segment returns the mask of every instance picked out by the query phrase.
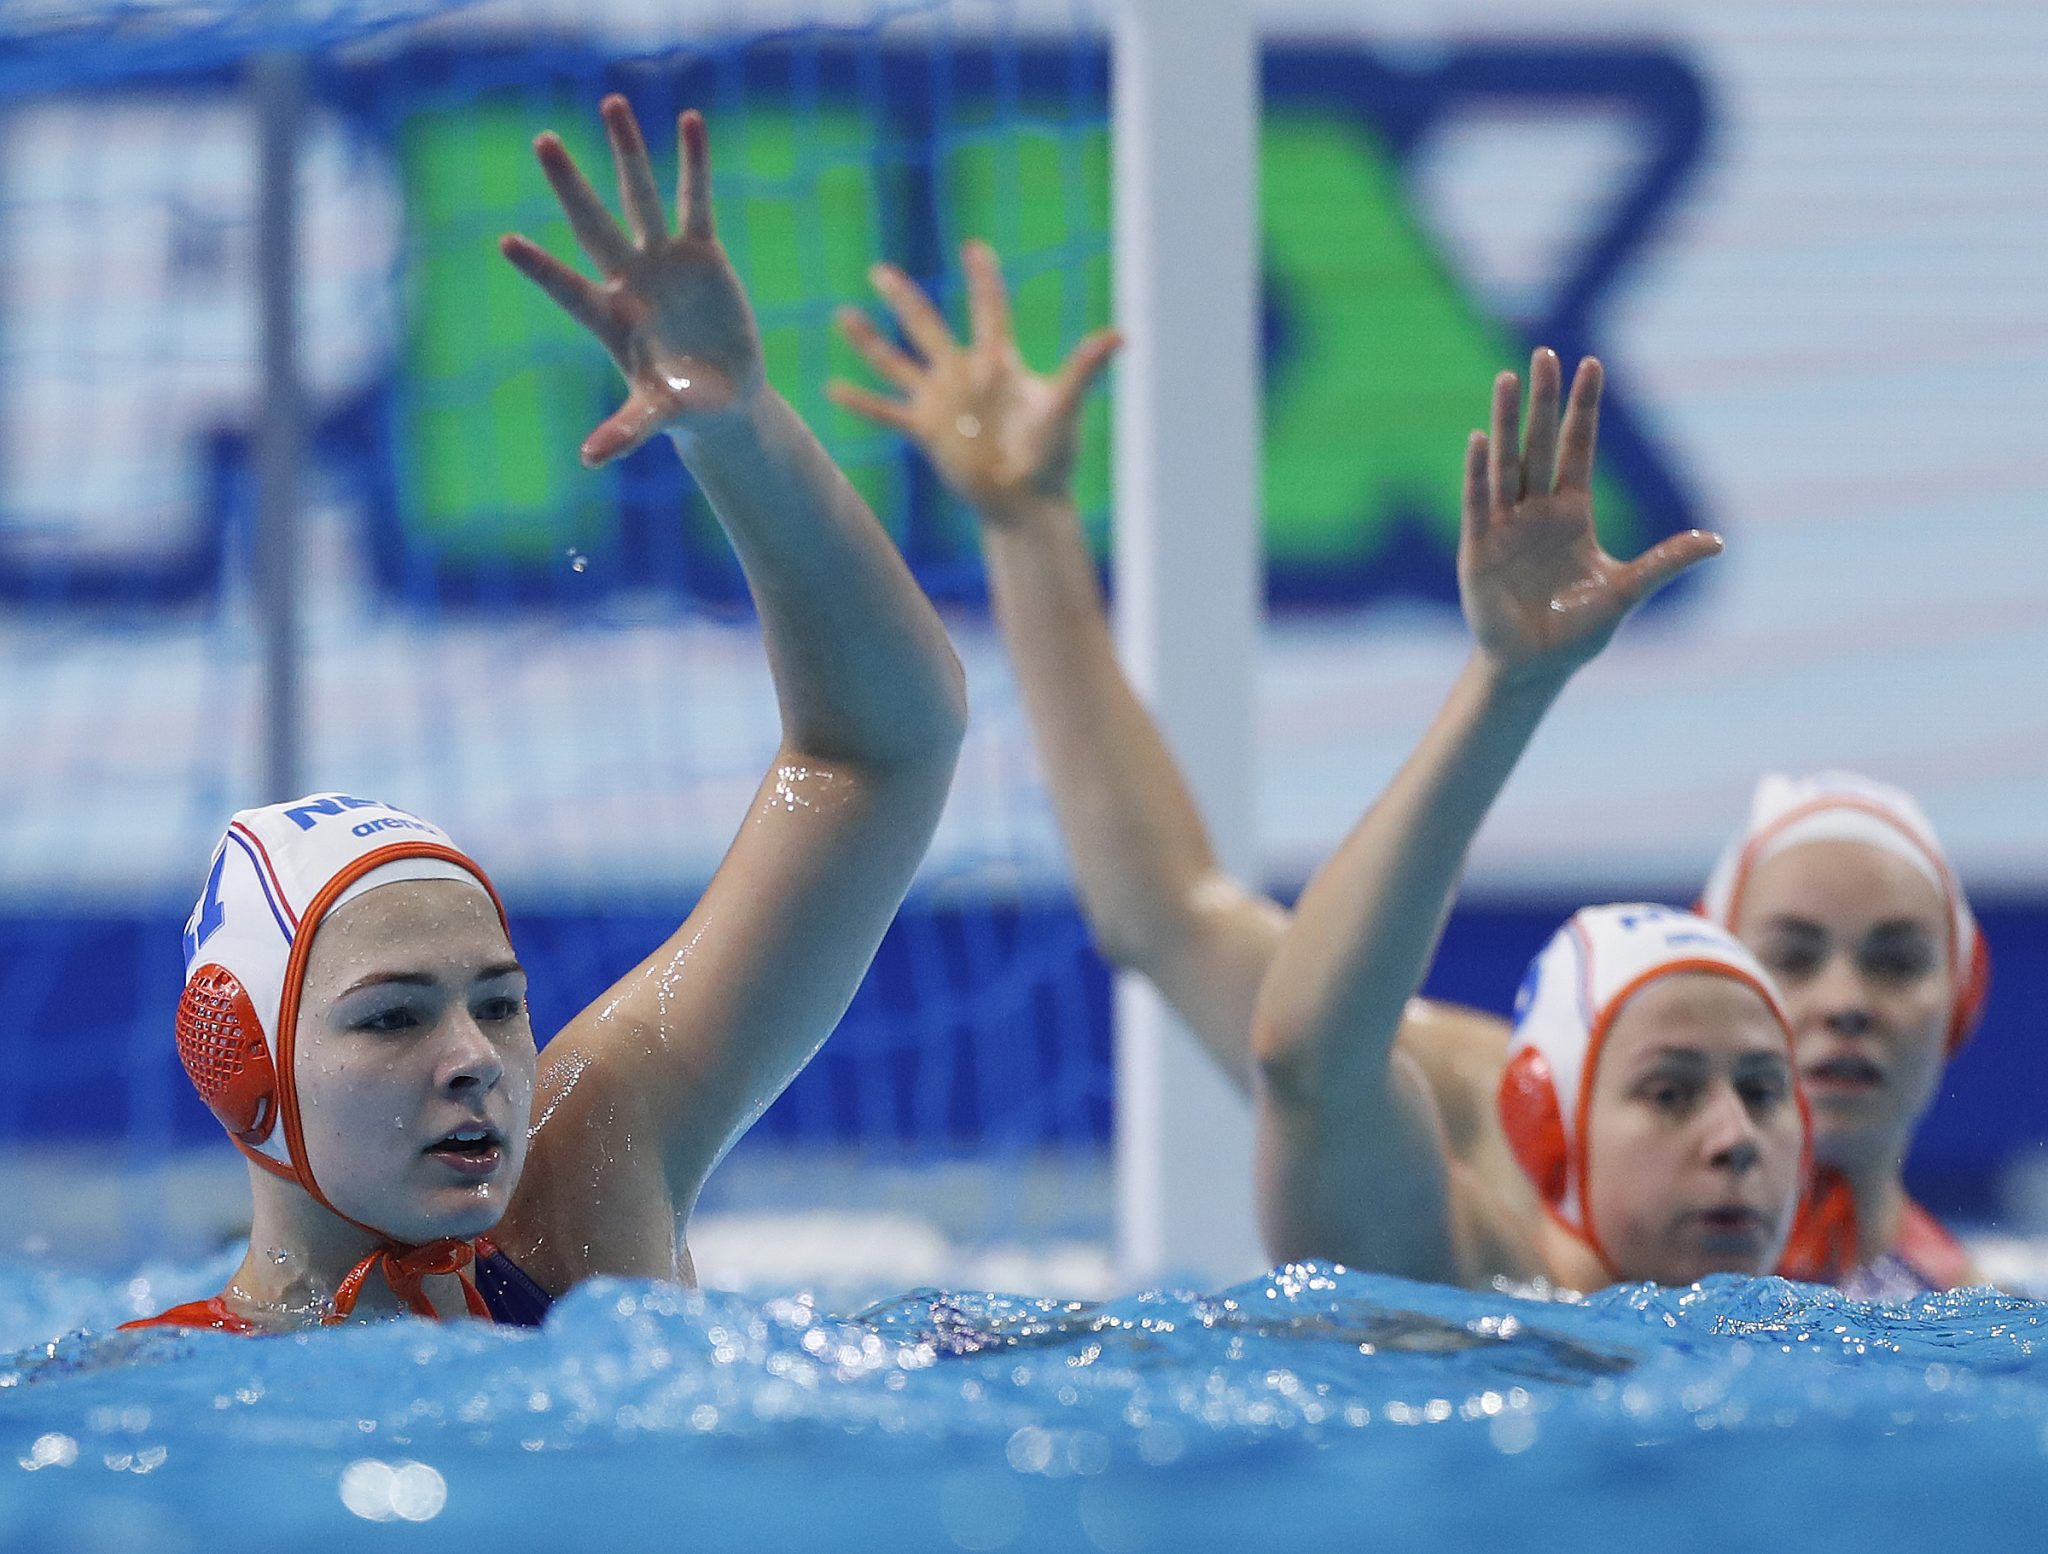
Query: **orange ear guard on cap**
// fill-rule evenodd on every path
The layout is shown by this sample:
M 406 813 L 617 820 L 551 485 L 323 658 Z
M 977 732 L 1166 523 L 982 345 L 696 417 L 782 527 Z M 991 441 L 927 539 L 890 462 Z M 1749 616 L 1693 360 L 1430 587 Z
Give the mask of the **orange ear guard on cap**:
M 1559 1100 L 1549 1064 L 1541 1052 L 1529 1046 L 1521 1050 L 1503 1069 L 1497 1096 L 1499 1118 L 1512 1154 L 1547 1206 L 1554 1210 L 1562 1208 L 1569 1184 L 1569 1149 Z
M 1975 923 L 1968 968 L 1958 968 L 1958 982 L 1950 1025 L 1946 1039 L 1946 1052 L 1951 1057 L 1967 1042 L 1980 1020 L 1988 994 L 1991 971 L 1990 955 L 1981 922 Z
M 223 966 L 211 964 L 199 968 L 187 982 L 175 1016 L 176 1041 L 181 1063 L 205 1104 L 239 1144 L 254 1146 L 269 1136 L 277 1121 L 277 1088 L 275 1067 L 255 1007 L 239 980 Z

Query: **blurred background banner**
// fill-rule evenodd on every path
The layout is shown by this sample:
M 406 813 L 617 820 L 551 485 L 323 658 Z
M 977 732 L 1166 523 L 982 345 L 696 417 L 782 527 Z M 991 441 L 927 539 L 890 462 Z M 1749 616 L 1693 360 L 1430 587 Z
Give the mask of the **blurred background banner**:
M 437 817 L 494 870 L 513 907 L 540 1030 L 553 1029 L 667 931 L 716 863 L 774 742 L 772 704 L 737 573 L 709 515 L 666 446 L 589 475 L 574 450 L 613 396 L 612 368 L 492 251 L 510 229 L 572 252 L 529 147 L 542 127 L 598 157 L 597 97 L 625 90 L 653 131 L 691 104 L 710 115 L 723 235 L 755 295 L 774 381 L 830 443 L 946 610 L 971 671 L 977 724 L 927 873 L 844 1029 L 741 1150 L 803 1192 L 888 1197 L 970 1160 L 1002 1165 L 952 1213 L 954 1234 L 1089 1236 L 1112 1115 L 1107 977 L 1087 946 L 1022 720 L 988 622 L 973 528 L 909 451 L 828 405 L 824 381 L 856 372 L 828 323 L 884 256 L 958 303 L 957 243 L 986 235 L 1006 257 L 1026 353 L 1043 364 L 1110 313 L 1109 51 L 1102 14 L 1063 3 L 547 6 L 82 7 L 0 2 L 0 655 L 0 1154 L 85 1151 L 143 1173 L 216 1134 L 177 1073 L 169 1036 L 181 924 L 226 813 L 261 798 L 260 655 L 250 561 L 260 411 L 252 60 L 285 51 L 304 67 L 298 151 L 300 363 L 306 410 L 300 768 L 309 785 L 369 793 Z M 1721 530 L 1728 553 L 1648 610 L 1563 701 L 1482 836 L 1435 987 L 1504 1010 L 1527 957 L 1568 910 L 1596 898 L 1691 899 L 1762 771 L 1848 766 L 1917 792 L 1981 903 L 1997 967 L 1988 1021 L 1927 1126 L 1911 1178 L 1937 1208 L 2048 1223 L 2036 994 L 2048 976 L 2048 722 L 2039 708 L 2048 598 L 2032 431 L 2048 382 L 2048 13 L 2036 5 L 1733 0 L 1358 6 L 1268 0 L 1260 154 L 1268 631 L 1259 669 L 1260 855 L 1273 888 L 1296 889 L 1411 746 L 1465 651 L 1453 573 L 1458 452 L 1494 373 L 1540 343 L 1607 362 L 1600 501 L 1610 547 L 1631 552 L 1691 525 Z M 1097 396 L 1080 482 L 1104 556 L 1110 534 L 1108 404 Z M 855 1154 L 864 1186 L 815 1164 Z

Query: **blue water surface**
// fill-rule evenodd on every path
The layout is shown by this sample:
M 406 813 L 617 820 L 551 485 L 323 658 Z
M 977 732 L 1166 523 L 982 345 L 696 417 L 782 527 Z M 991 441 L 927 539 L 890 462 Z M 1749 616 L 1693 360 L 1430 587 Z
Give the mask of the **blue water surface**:
M 1601 1547 L 1621 1537 L 1640 1549 L 2030 1547 L 2048 1526 L 2048 1305 L 1985 1290 L 1884 1308 L 1778 1280 L 1717 1279 L 1686 1290 L 1623 1286 L 1581 1302 L 1455 1291 L 1302 1263 L 1217 1295 L 1150 1292 L 1100 1305 L 922 1289 L 840 1316 L 801 1294 L 771 1300 L 606 1280 L 576 1290 L 538 1333 L 405 1319 L 276 1339 L 109 1331 L 121 1319 L 221 1285 L 229 1262 L 111 1281 L 34 1265 L 1 1266 L 0 1548 L 178 1551 L 229 1547 L 936 1551 L 1467 1548 Z

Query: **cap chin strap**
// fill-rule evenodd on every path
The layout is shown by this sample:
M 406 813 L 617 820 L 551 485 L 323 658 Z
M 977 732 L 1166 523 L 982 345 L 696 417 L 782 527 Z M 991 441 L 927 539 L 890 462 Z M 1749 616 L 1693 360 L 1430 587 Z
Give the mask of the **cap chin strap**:
M 324 1325 L 338 1325 L 353 1315 L 369 1275 L 380 1268 L 393 1295 L 411 1312 L 434 1320 L 441 1315 L 423 1290 L 425 1277 L 454 1274 L 461 1286 L 468 1311 L 473 1316 L 489 1320 L 491 1312 L 472 1279 L 463 1272 L 475 1262 L 475 1248 L 470 1242 L 456 1238 L 446 1238 L 410 1248 L 392 1241 L 360 1260 L 337 1286 L 330 1313 L 322 1319 Z

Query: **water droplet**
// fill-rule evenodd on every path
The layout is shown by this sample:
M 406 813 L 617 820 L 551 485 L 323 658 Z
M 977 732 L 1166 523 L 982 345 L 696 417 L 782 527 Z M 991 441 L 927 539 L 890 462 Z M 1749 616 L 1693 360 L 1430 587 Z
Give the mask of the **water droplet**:
M 956 420 L 956 431 L 964 438 L 975 438 L 980 434 L 982 427 L 978 418 L 971 414 L 962 413 Z
M 565 552 L 572 571 L 580 574 L 587 571 L 589 563 L 588 557 L 583 553 L 572 547 Z

